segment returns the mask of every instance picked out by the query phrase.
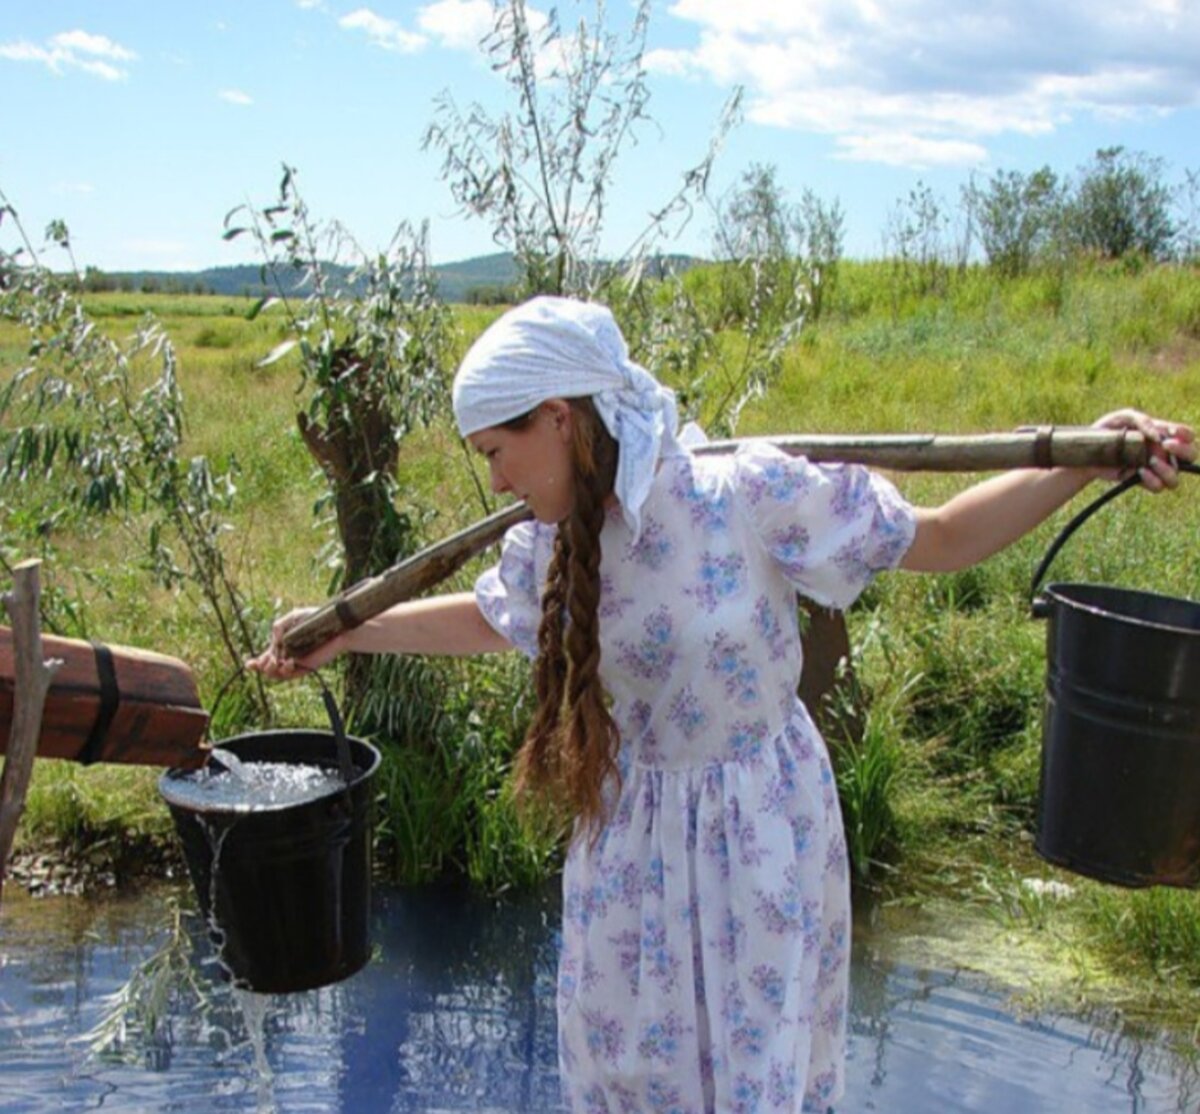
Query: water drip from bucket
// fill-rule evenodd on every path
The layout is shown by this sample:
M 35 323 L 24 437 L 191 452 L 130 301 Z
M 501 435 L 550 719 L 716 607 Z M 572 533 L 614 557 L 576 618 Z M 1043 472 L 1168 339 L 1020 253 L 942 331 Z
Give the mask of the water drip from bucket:
M 214 949 L 213 961 L 230 983 L 232 995 L 240 1010 L 252 1050 L 256 1085 L 256 1114 L 279 1114 L 274 1091 L 274 1076 L 266 1052 L 266 1018 L 271 996 L 248 989 L 224 960 L 225 932 L 216 915 L 221 852 L 225 839 L 237 823 L 237 818 L 203 818 L 199 822 L 212 848 L 212 857 L 208 907 L 207 930 Z M 240 769 L 245 767 L 235 756 L 229 755 Z
M 274 1076 L 266 1054 L 266 1037 L 265 1024 L 270 997 L 234 986 L 233 996 L 240 1007 L 245 1025 L 254 1052 L 254 1064 L 257 1077 L 257 1114 L 276 1114 L 277 1110 L 274 1092 Z
M 221 852 L 225 839 L 236 823 L 235 819 L 224 818 L 220 820 L 198 817 L 198 822 L 211 848 L 211 860 L 206 927 L 214 949 L 212 960 L 236 988 L 237 982 L 235 975 L 223 958 L 226 935 L 216 915 Z
M 218 764 L 235 776 L 242 776 L 243 762 L 232 751 L 219 747 L 214 747 L 210 752 L 209 762 Z

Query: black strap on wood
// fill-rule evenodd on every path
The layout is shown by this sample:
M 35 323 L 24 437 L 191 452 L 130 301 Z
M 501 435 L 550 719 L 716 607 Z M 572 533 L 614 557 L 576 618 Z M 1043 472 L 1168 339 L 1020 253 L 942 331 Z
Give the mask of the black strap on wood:
M 361 625 L 363 620 L 357 617 L 353 609 L 345 599 L 339 597 L 334 604 L 334 610 L 344 630 L 351 630 Z
M 1034 433 L 1033 452 L 1033 466 L 1042 469 L 1048 469 L 1054 466 L 1052 447 L 1053 436 L 1056 427 L 1052 425 L 1041 425 L 1037 426 L 1020 426 L 1015 431 L 1019 433 Z
M 1034 453 L 1034 461 L 1037 468 L 1047 469 L 1053 466 L 1052 451 L 1052 441 L 1055 426 L 1051 425 L 1042 425 L 1035 428 Z
M 100 643 L 91 641 L 96 663 L 99 686 L 99 709 L 89 735 L 77 757 L 78 761 L 85 765 L 94 764 L 100 757 L 102 748 L 120 701 L 120 694 L 116 678 L 115 665 L 111 649 Z

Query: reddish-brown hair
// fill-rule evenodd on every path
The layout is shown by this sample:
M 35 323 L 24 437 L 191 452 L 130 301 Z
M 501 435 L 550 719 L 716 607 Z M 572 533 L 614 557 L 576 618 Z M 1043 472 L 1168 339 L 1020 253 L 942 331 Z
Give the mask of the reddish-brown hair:
M 600 535 L 605 519 L 605 500 L 613 493 L 618 449 L 590 399 L 571 399 L 572 427 L 573 504 L 568 517 L 560 523 L 543 598 L 534 676 L 538 706 L 516 763 L 517 793 L 557 809 L 565 808 L 596 836 L 606 818 L 603 789 L 607 781 L 618 777 L 616 755 L 619 739 L 599 676 Z

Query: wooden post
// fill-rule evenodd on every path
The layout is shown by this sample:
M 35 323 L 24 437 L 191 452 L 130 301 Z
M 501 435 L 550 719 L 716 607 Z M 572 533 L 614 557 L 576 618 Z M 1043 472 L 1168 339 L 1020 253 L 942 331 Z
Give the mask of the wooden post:
M 14 651 L 14 701 L 12 722 L 0 784 L 0 895 L 7 872 L 7 864 L 17 826 L 23 810 L 40 732 L 46 696 L 53 677 L 62 662 L 57 659 L 43 661 L 40 628 L 40 560 L 30 560 L 19 563 L 14 570 L 13 590 L 0 597 L 12 620 Z

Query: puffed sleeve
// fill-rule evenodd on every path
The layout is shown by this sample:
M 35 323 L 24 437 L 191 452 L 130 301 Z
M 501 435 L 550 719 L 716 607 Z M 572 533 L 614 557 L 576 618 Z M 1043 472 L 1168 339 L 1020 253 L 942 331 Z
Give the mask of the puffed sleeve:
M 537 654 L 537 633 L 541 616 L 541 598 L 553 543 L 553 532 L 532 522 L 523 522 L 509 529 L 503 539 L 499 563 L 481 573 L 475 584 L 475 596 L 480 611 L 492 627 L 516 648 L 531 658 Z
M 733 470 L 734 497 L 761 543 L 789 581 L 803 594 L 824 606 L 842 609 L 849 607 L 878 571 L 896 567 L 912 544 L 916 526 L 915 511 L 887 479 L 857 465 L 817 465 L 801 457 L 791 457 L 767 443 L 749 443 L 735 455 Z

